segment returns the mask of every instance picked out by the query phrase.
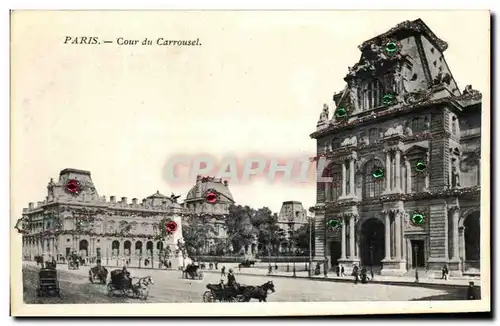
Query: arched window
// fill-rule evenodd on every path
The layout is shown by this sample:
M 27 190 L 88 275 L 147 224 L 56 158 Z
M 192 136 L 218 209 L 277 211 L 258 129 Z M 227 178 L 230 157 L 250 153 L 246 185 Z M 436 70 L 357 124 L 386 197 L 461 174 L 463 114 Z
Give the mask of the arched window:
M 384 184 L 385 177 L 374 178 L 373 173 L 376 168 L 383 168 L 383 165 L 378 161 L 373 159 L 373 160 L 368 161 L 365 165 L 363 181 L 363 188 L 362 197 L 365 198 L 377 197 L 381 195 L 384 189 L 385 182 Z
M 425 171 L 421 172 L 418 171 L 416 167 L 417 162 L 419 162 L 423 160 L 421 159 L 414 159 L 410 161 L 411 169 L 411 188 L 412 186 L 411 192 L 416 193 L 423 192 L 425 188 L 426 184 L 426 173 Z
M 329 201 L 336 201 L 341 194 L 342 188 L 341 190 L 342 184 L 342 170 L 340 165 L 336 164 L 333 164 L 328 167 L 326 177 L 331 178 L 331 183 L 327 183 L 326 199 Z

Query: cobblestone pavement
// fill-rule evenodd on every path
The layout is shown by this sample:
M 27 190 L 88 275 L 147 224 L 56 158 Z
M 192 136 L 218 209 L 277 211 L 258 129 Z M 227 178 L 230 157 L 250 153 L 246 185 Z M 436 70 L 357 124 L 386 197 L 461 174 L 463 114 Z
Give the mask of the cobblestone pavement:
M 391 286 L 380 284 L 361 284 L 328 282 L 303 279 L 275 278 L 267 276 L 255 276 L 239 275 L 236 270 L 236 279 L 240 284 L 259 285 L 271 280 L 275 283 L 276 292 L 268 295 L 268 302 L 355 301 L 382 301 L 435 300 L 459 300 L 465 297 L 464 289 L 454 289 L 440 290 L 421 287 L 399 286 Z M 123 302 L 144 303 L 137 299 L 114 297 L 108 297 L 105 285 L 91 284 L 88 280 L 88 267 L 83 267 L 79 270 L 68 271 L 66 266 L 59 264 L 58 269 L 61 285 L 62 299 L 54 298 L 36 298 L 34 289 L 36 288 L 36 267 L 25 265 L 24 270 L 25 290 L 24 297 L 26 303 L 100 303 Z M 182 279 L 180 271 L 145 269 L 129 269 L 133 277 L 152 276 L 156 282 L 150 289 L 149 296 L 146 302 L 166 303 L 197 302 L 202 302 L 202 295 L 206 291 L 206 283 L 217 283 L 220 279 L 220 275 L 215 273 L 204 273 L 204 280 L 192 280 Z

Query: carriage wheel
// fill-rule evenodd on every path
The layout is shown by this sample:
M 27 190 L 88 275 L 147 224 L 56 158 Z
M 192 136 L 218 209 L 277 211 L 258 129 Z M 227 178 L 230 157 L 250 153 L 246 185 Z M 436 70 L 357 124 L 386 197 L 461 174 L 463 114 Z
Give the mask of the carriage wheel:
M 206 291 L 203 295 L 203 302 L 213 302 L 215 301 L 215 297 L 213 295 L 211 291 Z

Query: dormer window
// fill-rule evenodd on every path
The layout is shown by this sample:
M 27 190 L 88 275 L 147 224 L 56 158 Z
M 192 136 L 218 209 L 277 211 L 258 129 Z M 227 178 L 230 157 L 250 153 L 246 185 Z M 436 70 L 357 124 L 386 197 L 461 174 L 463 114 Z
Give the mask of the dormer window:
M 366 83 L 361 85 L 358 89 L 358 101 L 357 106 L 362 110 L 370 110 L 379 107 L 383 105 L 382 99 L 384 95 L 393 91 L 393 78 L 392 74 L 386 74 L 380 79 L 376 78 L 371 80 Z

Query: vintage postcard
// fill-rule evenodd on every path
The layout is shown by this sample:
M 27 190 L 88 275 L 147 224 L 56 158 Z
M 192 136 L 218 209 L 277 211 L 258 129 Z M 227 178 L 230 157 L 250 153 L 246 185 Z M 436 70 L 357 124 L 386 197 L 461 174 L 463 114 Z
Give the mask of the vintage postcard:
M 11 11 L 11 310 L 13 316 L 258 316 L 349 315 L 491 311 L 490 272 L 490 13 L 486 11 Z

